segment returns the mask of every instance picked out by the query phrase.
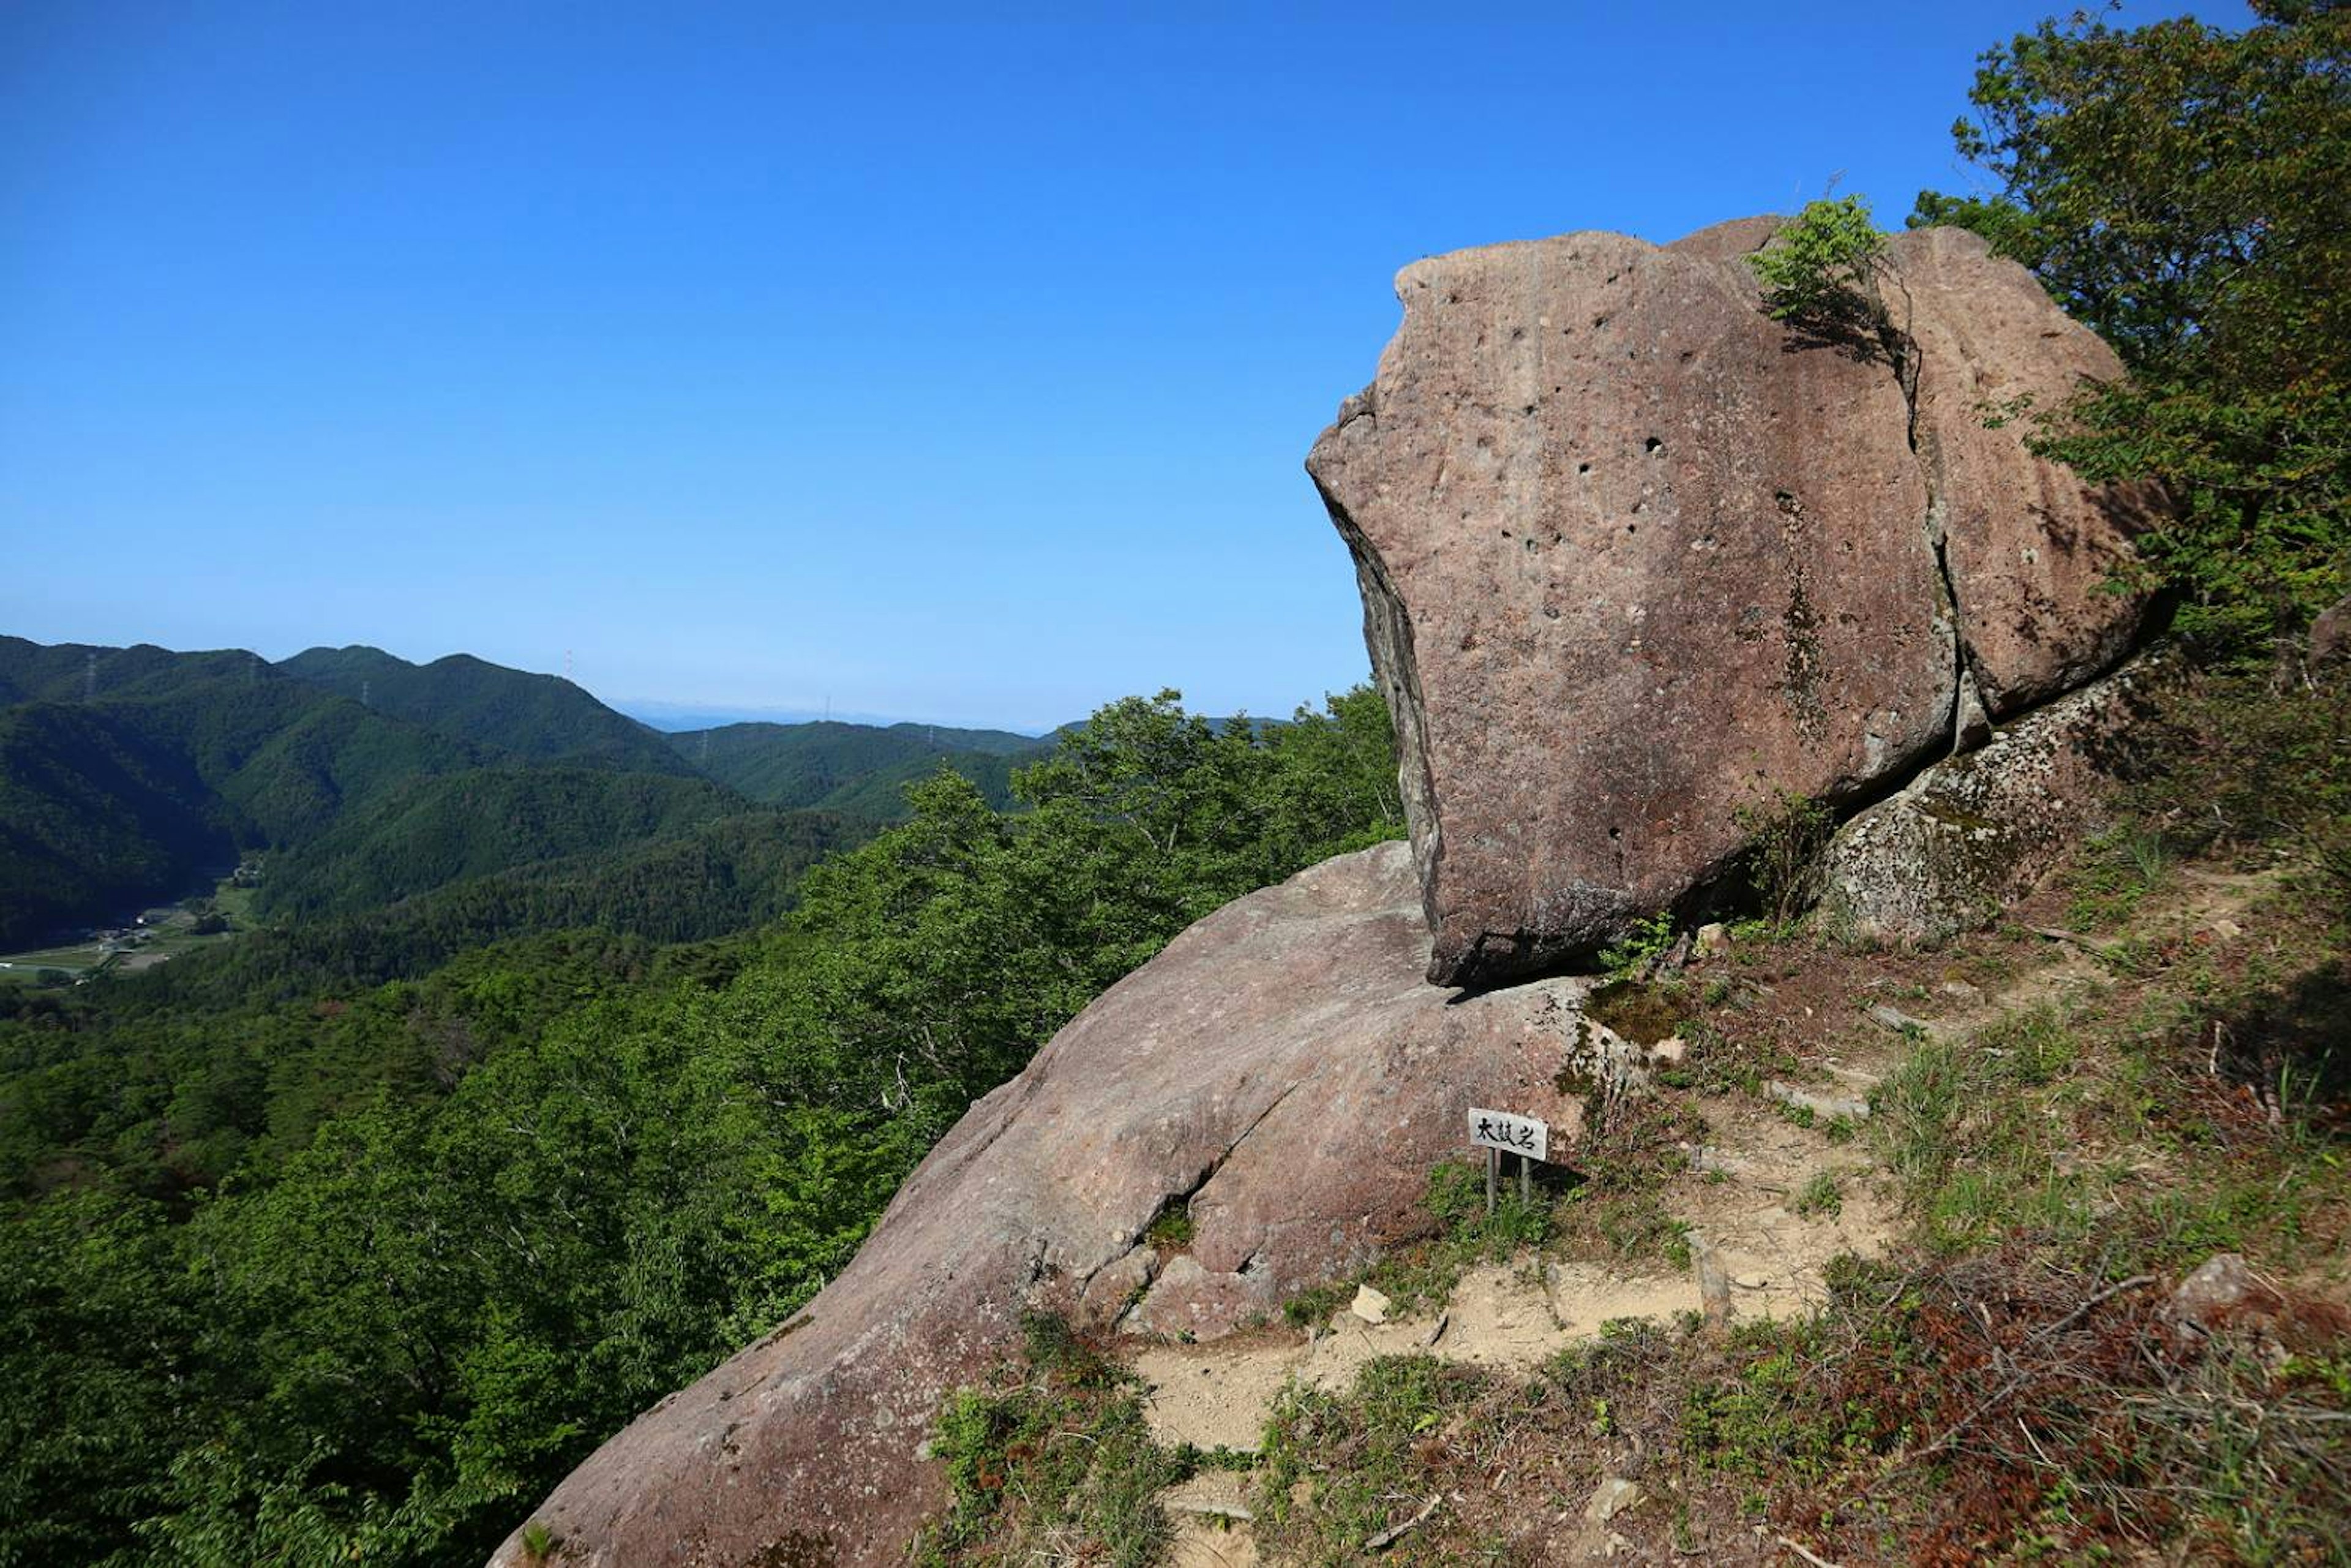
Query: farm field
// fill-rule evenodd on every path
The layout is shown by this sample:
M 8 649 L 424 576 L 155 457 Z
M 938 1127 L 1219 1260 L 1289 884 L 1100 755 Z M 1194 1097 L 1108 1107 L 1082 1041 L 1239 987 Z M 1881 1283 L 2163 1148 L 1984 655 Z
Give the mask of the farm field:
M 113 967 L 131 973 L 154 967 L 189 950 L 226 941 L 252 926 L 254 889 L 235 886 L 224 878 L 211 894 L 162 907 L 170 913 L 141 926 L 129 927 L 137 933 L 131 946 L 110 951 L 98 938 L 0 955 L 0 983 L 36 984 L 43 971 L 59 972 L 75 981 Z M 195 929 L 206 907 L 227 919 L 226 930 L 199 934 Z

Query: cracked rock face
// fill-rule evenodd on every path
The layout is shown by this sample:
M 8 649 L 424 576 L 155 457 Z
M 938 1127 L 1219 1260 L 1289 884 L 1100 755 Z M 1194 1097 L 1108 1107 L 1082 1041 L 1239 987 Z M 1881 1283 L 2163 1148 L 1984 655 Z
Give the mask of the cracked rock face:
M 1598 232 L 1465 251 L 1416 263 L 1397 278 L 1406 315 L 1369 389 L 1345 403 L 1307 464 L 1355 559 L 1374 672 L 1397 724 L 1403 784 L 1433 945 L 1429 979 L 1472 986 L 1532 973 L 1590 951 L 1729 871 L 1748 841 L 1739 815 L 1787 791 L 1838 803 L 1869 796 L 1950 750 L 1964 711 L 2003 716 L 2080 683 L 2127 651 L 2144 607 L 2095 586 L 2125 543 L 2126 510 L 2025 452 L 2022 424 L 1984 430 L 1983 402 L 2031 393 L 2046 405 L 2114 362 L 2092 335 L 2065 320 L 2022 269 L 1990 258 L 1974 236 L 1938 231 L 1895 241 L 1903 287 L 1889 293 L 1920 346 L 1917 411 L 1888 362 L 1799 335 L 1765 316 L 1742 256 L 1769 239 L 1772 220 L 1740 220 L 1664 247 Z
M 1892 256 L 1916 308 L 1912 329 L 1919 350 L 1917 447 L 1938 505 L 1951 581 L 1958 593 L 1970 672 L 1991 718 L 2000 720 L 2078 687 L 2116 664 L 2129 650 L 2144 616 L 2144 598 L 2114 595 L 2103 585 L 2130 557 L 2127 538 L 2150 522 L 2161 498 L 2147 486 L 2088 487 L 2068 470 L 2026 450 L 2030 409 L 2059 407 L 2082 381 L 2119 378 L 2120 361 L 2097 336 L 2064 317 L 2022 267 L 1992 256 L 1979 235 L 1957 229 L 1928 229 L 1895 236 Z M 2018 404 L 2026 411 L 1988 426 L 1988 413 Z
M 939 1469 L 919 1454 L 942 1395 L 1016 1352 L 1024 1307 L 1061 1311 L 1085 1326 L 1220 1334 L 1299 1290 L 1347 1271 L 1422 1223 L 1416 1205 L 1433 1163 L 1466 1154 L 1466 1113 L 1472 1103 L 1510 1108 L 1550 1120 L 1554 1150 L 1573 1146 L 1588 1101 L 1636 1077 L 1630 1046 L 1580 1017 L 1581 981 L 1548 981 L 1454 1004 L 1418 980 L 1429 948 L 1406 847 L 1391 843 L 1330 862 L 1217 911 L 1100 998 L 1051 1041 L 1022 1074 L 974 1106 L 910 1178 L 850 1267 L 787 1326 L 646 1414 L 590 1458 L 532 1517 L 563 1541 L 565 1563 L 896 1563 L 920 1518 L 946 1500 Z M 1192 1219 L 1190 1241 L 1171 1254 L 1144 1239 L 1154 1219 L 1178 1207 Z M 511 1539 L 496 1562 L 526 1561 Z

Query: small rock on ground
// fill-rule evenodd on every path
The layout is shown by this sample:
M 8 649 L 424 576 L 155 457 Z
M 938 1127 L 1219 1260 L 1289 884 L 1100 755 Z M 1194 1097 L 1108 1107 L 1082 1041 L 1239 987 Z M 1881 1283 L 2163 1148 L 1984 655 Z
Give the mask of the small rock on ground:
M 1611 1477 L 1603 1480 L 1593 1495 L 1584 1511 L 1586 1518 L 1604 1523 L 1623 1513 L 1638 1507 L 1646 1498 L 1638 1484 L 1622 1478 Z

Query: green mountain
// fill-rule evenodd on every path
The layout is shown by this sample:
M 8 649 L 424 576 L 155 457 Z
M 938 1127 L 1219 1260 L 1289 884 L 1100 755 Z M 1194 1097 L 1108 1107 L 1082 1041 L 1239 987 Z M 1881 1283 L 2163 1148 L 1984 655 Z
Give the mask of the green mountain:
M 946 766 L 973 781 L 997 808 L 1008 804 L 1010 770 L 1050 749 L 1050 740 L 997 730 L 955 728 L 906 723 L 884 727 L 823 721 L 799 724 L 746 723 L 670 735 L 665 738 L 682 758 L 752 800 L 775 806 L 824 809 L 878 821 L 901 820 L 908 814 L 903 789 Z
M 617 857 L 610 887 L 581 863 L 470 920 L 499 934 L 548 918 L 627 905 L 625 860 L 640 846 L 686 837 L 753 808 L 740 794 L 703 778 L 658 736 L 567 684 L 458 656 L 419 668 L 371 649 L 317 650 L 277 666 L 240 650 L 183 653 L 146 645 L 120 649 L 0 640 L 0 945 L 22 946 L 62 928 L 117 919 L 139 904 L 180 895 L 248 852 L 267 852 L 263 911 L 282 920 L 349 916 L 443 887 L 549 862 Z M 748 849 L 718 856 L 702 880 L 744 874 L 744 886 L 709 898 L 686 891 L 675 918 L 641 920 L 650 931 L 699 934 L 738 908 L 768 912 L 793 863 Z
M 793 904 L 803 873 L 825 855 L 859 843 L 868 830 L 825 812 L 758 810 L 707 821 L 674 836 L 548 860 L 451 882 L 378 908 L 337 916 L 271 920 L 236 941 L 193 955 L 140 978 L 158 1007 L 218 1005 L 255 997 L 290 998 L 316 991 L 369 986 L 423 974 L 469 948 L 536 933 L 585 929 L 661 943 L 696 942 L 724 936 L 777 919 Z
M 16 944 L 96 911 L 120 909 L 188 883 L 204 865 L 234 858 L 233 840 L 221 804 L 183 757 L 147 744 L 133 729 L 108 713 L 47 703 L 30 703 L 0 712 L 0 942 Z
M 270 858 L 261 906 L 271 916 L 347 914 L 392 903 L 452 883 L 549 860 L 595 853 L 677 835 L 747 809 L 742 797 L 709 780 L 574 767 L 503 767 L 416 779 L 366 811 L 347 816 L 316 838 Z
M 137 904 L 185 893 L 207 869 L 224 869 L 245 850 L 298 845 L 418 779 L 479 767 L 488 758 L 480 749 L 295 680 L 245 652 L 176 653 L 156 648 L 49 647 L 0 638 L 0 686 L 14 701 L 0 710 L 0 943 L 23 944 L 61 926 L 114 919 Z
M 420 666 L 372 647 L 355 645 L 340 649 L 313 648 L 282 662 L 277 668 L 381 712 L 427 726 L 445 735 L 537 762 L 566 761 L 633 771 L 689 775 L 693 766 L 670 747 L 659 732 L 609 708 L 568 680 L 507 668 L 459 653 Z

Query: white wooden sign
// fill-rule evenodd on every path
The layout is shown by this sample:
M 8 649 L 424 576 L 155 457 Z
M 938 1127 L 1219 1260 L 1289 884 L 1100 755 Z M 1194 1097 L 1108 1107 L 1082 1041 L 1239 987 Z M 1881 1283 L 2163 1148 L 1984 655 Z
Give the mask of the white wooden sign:
M 1517 1154 L 1531 1160 L 1547 1161 L 1548 1128 L 1544 1122 L 1530 1117 L 1472 1106 L 1467 1114 L 1473 1145 Z

